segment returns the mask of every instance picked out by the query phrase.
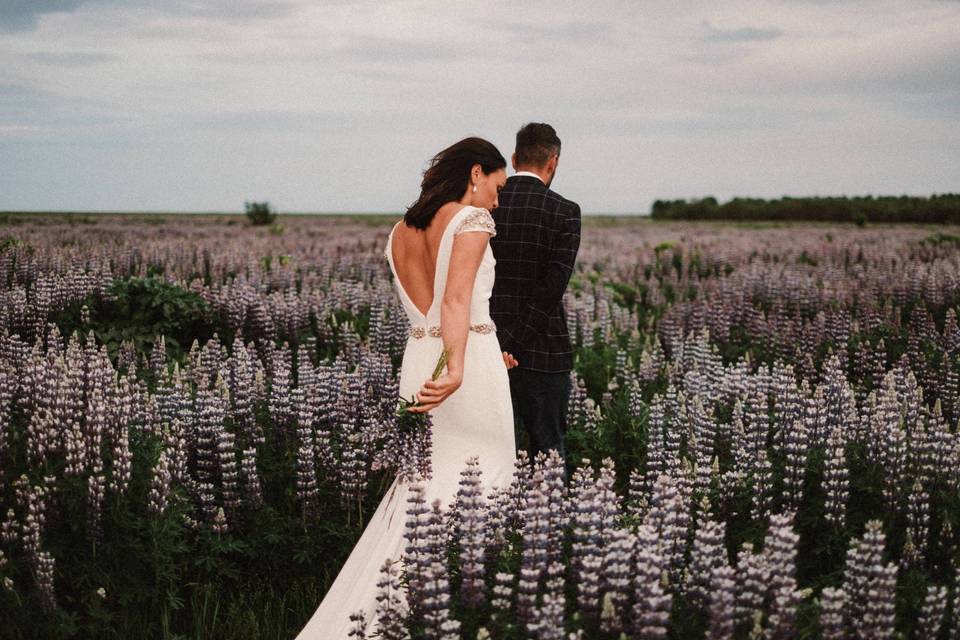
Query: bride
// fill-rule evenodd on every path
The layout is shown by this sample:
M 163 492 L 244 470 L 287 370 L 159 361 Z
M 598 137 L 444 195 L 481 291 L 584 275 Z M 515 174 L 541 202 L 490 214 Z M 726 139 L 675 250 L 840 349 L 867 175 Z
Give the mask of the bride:
M 460 474 L 468 458 L 477 455 L 486 487 L 509 485 L 516 458 L 513 417 L 507 369 L 518 364 L 509 353 L 501 352 L 489 310 L 495 262 L 488 240 L 497 232 L 490 211 L 498 206 L 498 195 L 506 180 L 506 161 L 493 144 L 471 136 L 436 154 L 423 177 L 420 196 L 388 235 L 385 252 L 398 294 L 411 325 L 400 372 L 399 389 L 402 398 L 416 395 L 421 407 L 412 411 L 429 411 L 432 417 L 432 476 L 424 487 L 428 505 L 437 499 L 448 506 L 458 490 Z M 368 634 L 376 631 L 375 614 L 378 573 L 386 558 L 397 560 L 401 557 L 409 485 L 398 478 L 394 481 L 335 580 L 298 638 L 304 640 L 346 640 L 352 625 L 348 616 L 357 610 L 365 613 Z M 446 374 L 431 382 L 432 371 L 444 347 L 449 351 Z

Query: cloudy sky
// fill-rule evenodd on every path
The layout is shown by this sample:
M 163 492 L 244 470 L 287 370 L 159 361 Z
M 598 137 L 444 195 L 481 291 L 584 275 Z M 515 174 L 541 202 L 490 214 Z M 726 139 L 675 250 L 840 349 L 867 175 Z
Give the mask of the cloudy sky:
M 449 2 L 310 0 L 0 0 L 0 210 L 242 211 L 244 200 L 268 200 L 282 211 L 399 211 L 416 197 L 422 172 L 433 153 L 466 135 L 486 136 L 509 158 L 516 128 L 530 120 L 551 122 L 564 143 L 555 189 L 591 212 L 646 212 L 656 198 L 921 193 L 960 191 L 960 4 L 955 0 L 842 0 L 606 1 Z

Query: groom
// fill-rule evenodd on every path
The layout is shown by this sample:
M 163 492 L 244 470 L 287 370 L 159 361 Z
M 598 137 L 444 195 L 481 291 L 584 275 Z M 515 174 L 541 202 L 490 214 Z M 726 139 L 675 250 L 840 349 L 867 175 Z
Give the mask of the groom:
M 531 459 L 538 451 L 556 450 L 565 457 L 564 438 L 573 356 L 562 299 L 572 272 L 580 241 L 580 207 L 550 189 L 560 156 L 561 142 L 552 126 L 540 123 L 528 123 L 518 131 L 512 162 L 516 174 L 508 179 L 499 196 L 499 205 L 493 212 L 497 234 L 490 239 L 496 263 L 496 273 L 490 308 L 502 350 L 513 356 L 519 364 L 508 371 L 515 419 L 529 434 Z

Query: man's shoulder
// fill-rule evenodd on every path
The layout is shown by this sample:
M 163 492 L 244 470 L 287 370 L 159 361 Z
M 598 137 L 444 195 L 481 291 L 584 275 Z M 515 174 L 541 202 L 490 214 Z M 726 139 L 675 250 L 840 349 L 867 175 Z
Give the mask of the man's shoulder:
M 523 176 L 512 176 L 508 178 L 501 192 L 501 195 L 505 193 L 543 193 L 549 190 L 539 179 L 529 176 Z
M 579 215 L 580 211 L 579 205 L 575 202 L 564 197 L 551 189 L 546 188 L 547 200 L 555 204 L 557 210 L 568 215 L 574 214 Z
M 511 212 L 517 209 L 534 210 L 540 211 L 559 221 L 564 219 L 579 218 L 580 214 L 580 209 L 577 203 L 568 199 L 544 185 L 540 180 L 526 176 L 512 176 L 507 182 L 500 194 L 500 205 L 494 212 L 495 219 L 509 220 Z

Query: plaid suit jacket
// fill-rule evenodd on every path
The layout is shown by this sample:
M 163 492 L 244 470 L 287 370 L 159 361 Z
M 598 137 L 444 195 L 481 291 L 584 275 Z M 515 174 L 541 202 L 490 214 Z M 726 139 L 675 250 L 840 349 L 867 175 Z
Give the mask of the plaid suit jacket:
M 499 196 L 499 205 L 492 213 L 496 224 L 496 234 L 490 240 L 496 263 L 494 285 L 490 302 L 490 314 L 496 325 L 501 348 L 513 354 L 522 368 L 545 372 L 569 372 L 573 366 L 573 356 L 562 299 L 572 273 L 580 241 L 581 215 L 579 206 L 549 189 L 539 179 L 529 176 L 511 176 Z

